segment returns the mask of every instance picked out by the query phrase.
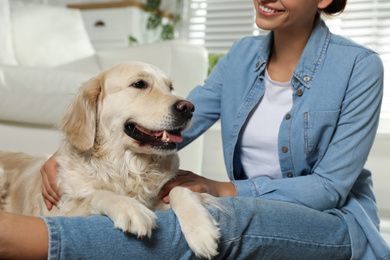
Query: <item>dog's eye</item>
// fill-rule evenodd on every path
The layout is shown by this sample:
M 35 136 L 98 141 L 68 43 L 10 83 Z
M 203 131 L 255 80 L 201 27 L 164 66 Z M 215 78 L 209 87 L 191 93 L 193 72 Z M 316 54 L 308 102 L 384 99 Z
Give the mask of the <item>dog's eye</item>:
M 131 86 L 138 89 L 143 89 L 147 88 L 148 84 L 144 81 L 142 80 L 140 80 L 130 85 Z

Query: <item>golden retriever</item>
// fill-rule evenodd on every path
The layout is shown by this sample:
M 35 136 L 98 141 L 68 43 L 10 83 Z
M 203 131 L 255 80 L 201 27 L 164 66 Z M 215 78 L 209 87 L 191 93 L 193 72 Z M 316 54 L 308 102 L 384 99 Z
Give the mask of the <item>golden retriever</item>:
M 61 126 L 64 136 L 56 158 L 59 165 L 56 181 L 62 196 L 58 208 L 48 211 L 42 199 L 40 168 L 48 158 L 29 155 L 24 153 L 0 152 L 0 205 L 4 210 L 25 215 L 64 216 L 84 216 L 93 214 L 106 215 L 114 222 L 115 227 L 140 237 L 151 236 L 152 229 L 156 227 L 154 211 L 170 208 L 157 197 L 160 189 L 176 175 L 179 165 L 179 160 L 176 151 L 176 143 L 182 141 L 181 133 L 190 125 L 194 108 L 193 104 L 172 94 L 172 84 L 161 70 L 151 65 L 135 61 L 130 61 L 113 66 L 84 83 L 69 106 L 62 120 Z M 220 234 L 216 223 L 204 205 L 219 207 L 217 200 L 210 195 L 190 192 L 187 188 L 177 187 L 170 191 L 170 205 L 178 218 L 184 235 L 192 251 L 199 257 L 211 258 L 217 254 L 218 241 Z

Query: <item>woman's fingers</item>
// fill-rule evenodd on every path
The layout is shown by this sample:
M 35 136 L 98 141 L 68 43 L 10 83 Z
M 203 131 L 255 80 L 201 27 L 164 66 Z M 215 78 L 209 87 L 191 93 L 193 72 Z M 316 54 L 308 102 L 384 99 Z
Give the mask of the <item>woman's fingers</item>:
M 54 158 L 55 154 L 42 166 L 40 172 L 41 172 L 42 180 L 42 192 L 43 198 L 48 209 L 51 210 L 53 206 L 53 204 L 57 206 L 60 199 L 60 192 L 56 184 L 56 178 L 58 163 L 57 163 Z

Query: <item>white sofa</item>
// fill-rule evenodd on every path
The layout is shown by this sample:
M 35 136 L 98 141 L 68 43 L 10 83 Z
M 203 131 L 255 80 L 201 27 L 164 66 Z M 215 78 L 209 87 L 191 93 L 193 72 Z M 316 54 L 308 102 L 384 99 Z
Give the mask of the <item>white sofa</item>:
M 0 30 L 0 50 L 8 50 L 7 55 L 0 56 L 0 150 L 22 151 L 37 154 L 51 154 L 55 152 L 62 137 L 56 126 L 63 114 L 66 107 L 73 95 L 83 82 L 105 68 L 117 63 L 128 60 L 138 60 L 156 65 L 168 74 L 173 82 L 176 94 L 185 98 L 192 87 L 202 83 L 207 74 L 208 59 L 206 50 L 202 47 L 179 41 L 168 41 L 128 48 L 99 51 L 94 50 L 89 40 L 82 21 L 80 11 L 66 8 L 24 4 L 13 1 L 0 0 L 0 20 L 6 18 L 8 8 L 9 23 L 7 28 Z M 203 141 L 201 138 L 180 152 L 181 162 L 181 167 L 201 173 Z M 84 51 L 79 51 L 78 46 Z M 9 35 L 5 38 L 7 31 Z

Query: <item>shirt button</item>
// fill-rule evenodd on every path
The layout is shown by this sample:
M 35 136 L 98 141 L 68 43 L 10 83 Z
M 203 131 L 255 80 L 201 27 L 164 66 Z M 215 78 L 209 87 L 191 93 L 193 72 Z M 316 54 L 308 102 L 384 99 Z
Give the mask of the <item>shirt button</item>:
M 257 62 L 256 64 L 256 68 L 260 66 L 258 65 L 261 63 Z
M 303 92 L 301 89 L 298 89 L 296 92 L 297 95 L 300 96 L 304 93 Z
M 299 82 L 299 79 L 295 77 L 294 76 L 294 80 L 295 82 Z
M 290 178 L 294 177 L 293 176 L 293 175 L 290 171 L 288 174 L 287 172 L 287 177 Z
M 289 152 L 288 151 L 288 148 L 285 146 L 282 147 L 282 152 L 285 153 Z
M 286 121 L 287 120 L 291 119 L 291 115 L 289 114 L 288 113 L 285 117 Z
M 309 82 L 311 78 L 310 77 L 306 75 L 304 78 L 305 82 Z

